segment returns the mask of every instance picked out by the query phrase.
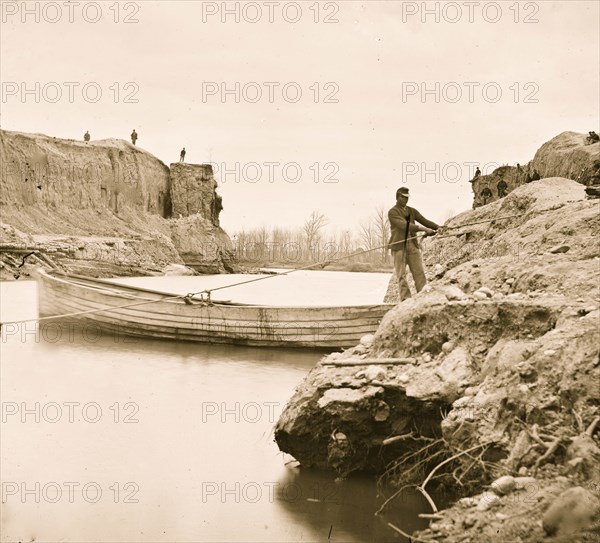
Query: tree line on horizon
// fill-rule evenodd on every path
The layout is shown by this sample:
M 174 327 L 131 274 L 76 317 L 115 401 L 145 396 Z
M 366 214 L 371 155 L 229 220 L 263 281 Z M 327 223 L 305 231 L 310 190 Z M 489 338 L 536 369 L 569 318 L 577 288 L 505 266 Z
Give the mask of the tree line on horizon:
M 392 265 L 388 249 L 384 247 L 388 242 L 390 234 L 390 226 L 385 207 L 378 207 L 367 219 L 362 221 L 352 229 L 345 229 L 335 232 L 325 231 L 329 221 L 325 214 L 317 210 L 312 211 L 301 227 L 288 228 L 265 226 L 236 230 L 232 237 L 237 259 L 241 261 L 262 263 L 305 264 L 341 259 L 341 264 L 368 264 L 381 266 Z M 364 251 L 369 251 L 349 258 L 342 258 Z
M 277 226 L 262 226 L 234 231 L 232 238 L 237 261 L 262 265 L 270 263 L 306 265 L 319 262 L 323 263 L 339 259 L 342 266 L 356 264 L 369 265 L 373 267 L 391 267 L 393 263 L 387 245 L 390 235 L 390 225 L 386 208 L 379 205 L 371 215 L 357 224 L 351 229 L 344 229 L 333 232 L 326 229 L 329 221 L 325 214 L 318 210 L 313 210 L 301 227 L 291 228 L 284 228 Z M 454 215 L 453 210 L 448 210 L 447 219 Z

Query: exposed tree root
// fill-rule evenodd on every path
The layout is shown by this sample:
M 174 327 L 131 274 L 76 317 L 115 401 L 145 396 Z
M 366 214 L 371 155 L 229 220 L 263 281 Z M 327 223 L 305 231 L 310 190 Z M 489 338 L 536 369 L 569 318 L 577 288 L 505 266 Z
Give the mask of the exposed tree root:
M 423 543 L 436 543 L 436 541 L 432 539 L 423 539 L 411 536 L 411 535 L 405 532 L 398 527 L 392 523 L 388 522 L 387 525 L 394 530 L 402 535 L 410 541 L 408 542 Z
M 490 441 L 477 445 L 466 450 L 462 450 L 438 463 L 429 473 L 421 484 L 417 484 L 415 480 L 419 473 L 423 473 L 425 465 L 430 463 L 436 457 L 447 454 L 450 445 L 442 438 L 402 457 L 394 462 L 392 467 L 387 470 L 378 481 L 382 484 L 386 476 L 393 475 L 413 460 L 420 457 L 418 461 L 402 472 L 401 480 L 406 483 L 390 497 L 386 499 L 375 515 L 381 514 L 389 503 L 393 501 L 405 488 L 414 487 L 427 499 L 434 513 L 438 512 L 437 506 L 425 488 L 430 481 L 449 473 L 456 479 L 460 480 L 478 462 L 482 463 L 485 469 L 485 463 L 481 458 L 485 450 L 480 453 L 466 468 L 462 468 L 463 473 L 457 476 L 457 471 L 461 470 L 461 466 L 435 476 L 440 469 L 461 457 L 480 449 L 485 449 L 495 441 Z M 435 447 L 439 448 L 434 453 L 429 452 Z

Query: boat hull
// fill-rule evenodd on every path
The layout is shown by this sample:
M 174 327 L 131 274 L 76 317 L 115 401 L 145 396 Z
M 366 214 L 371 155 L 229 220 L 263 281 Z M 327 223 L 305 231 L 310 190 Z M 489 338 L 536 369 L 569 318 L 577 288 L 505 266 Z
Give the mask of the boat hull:
M 221 303 L 208 304 L 195 300 L 190 304 L 169 294 L 92 279 L 55 273 L 40 272 L 40 316 L 64 315 L 66 319 L 91 324 L 106 332 L 144 338 L 275 347 L 341 348 L 356 345 L 365 334 L 374 333 L 384 315 L 393 305 L 387 304 L 360 306 L 318 307 L 284 307 Z

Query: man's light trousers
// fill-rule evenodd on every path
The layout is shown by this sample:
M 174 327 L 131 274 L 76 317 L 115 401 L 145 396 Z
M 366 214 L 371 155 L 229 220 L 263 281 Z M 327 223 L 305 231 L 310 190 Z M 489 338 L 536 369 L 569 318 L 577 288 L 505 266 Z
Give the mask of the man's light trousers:
M 427 282 L 424 271 L 421 253 L 419 249 L 409 244 L 408 248 L 403 248 L 393 252 L 395 270 L 399 286 L 400 302 L 412 296 L 406 280 L 406 266 L 408 265 L 414 280 L 417 292 L 421 291 Z

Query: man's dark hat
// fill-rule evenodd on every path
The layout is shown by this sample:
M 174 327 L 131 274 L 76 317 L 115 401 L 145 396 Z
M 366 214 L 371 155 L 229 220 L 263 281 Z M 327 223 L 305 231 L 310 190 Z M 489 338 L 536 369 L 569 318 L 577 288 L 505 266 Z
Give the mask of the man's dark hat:
M 396 192 L 396 198 L 401 194 L 407 196 L 409 196 L 409 191 L 408 187 L 400 187 Z

